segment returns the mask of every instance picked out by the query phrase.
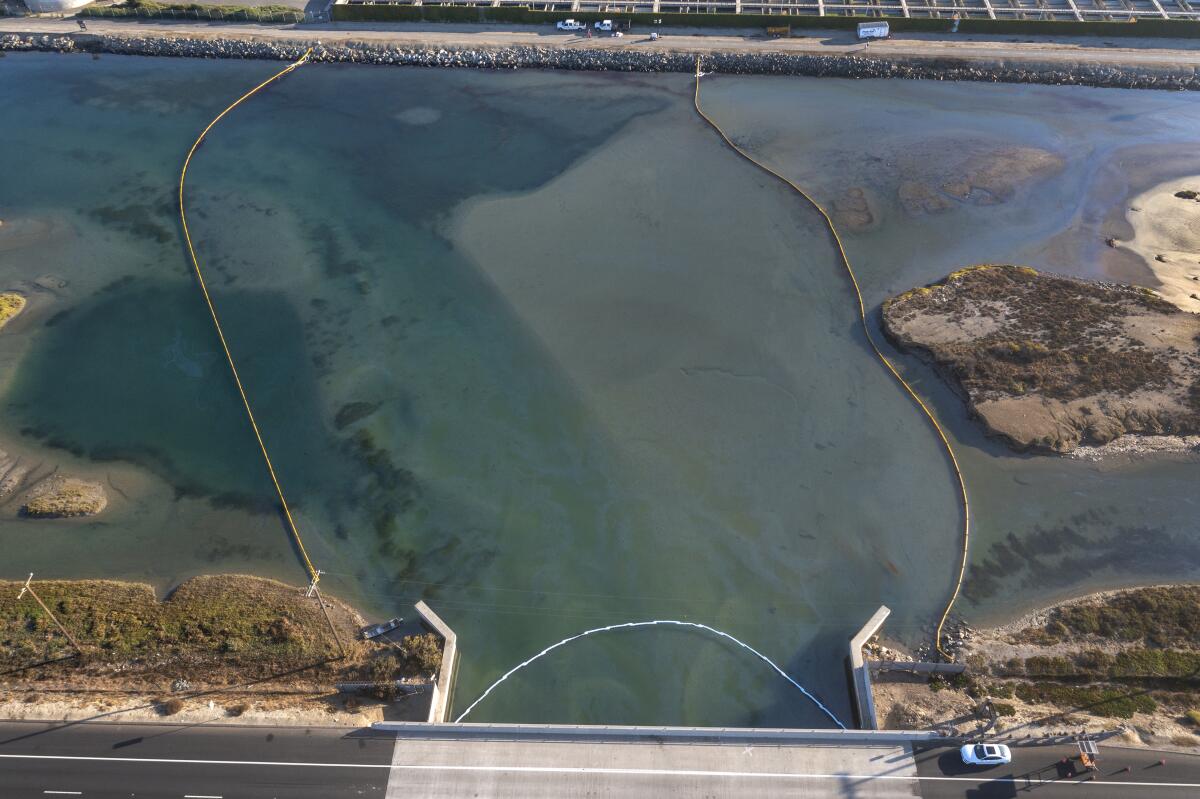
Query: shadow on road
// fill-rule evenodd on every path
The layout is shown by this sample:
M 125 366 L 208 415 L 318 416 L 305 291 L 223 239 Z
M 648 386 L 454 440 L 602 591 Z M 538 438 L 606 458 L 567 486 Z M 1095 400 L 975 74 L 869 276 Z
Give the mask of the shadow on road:
M 947 776 L 983 776 L 1000 766 L 978 766 L 964 763 L 960 752 L 956 749 L 951 749 L 940 754 L 937 760 L 937 766 L 940 772 Z
M 1018 795 L 1017 784 L 1012 774 L 997 778 L 977 788 L 968 789 L 965 793 L 966 799 L 1015 799 Z

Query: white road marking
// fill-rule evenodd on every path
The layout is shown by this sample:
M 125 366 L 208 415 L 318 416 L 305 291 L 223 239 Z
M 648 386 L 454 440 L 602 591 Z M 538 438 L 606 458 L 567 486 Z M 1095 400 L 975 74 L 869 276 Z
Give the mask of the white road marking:
M 67 791 L 47 790 L 43 790 L 43 794 L 56 795 L 82 795 L 82 791 Z
M 759 779 L 895 781 L 918 782 L 961 782 L 978 784 L 983 781 L 1021 783 L 1025 781 L 1016 777 L 977 777 L 921 776 L 831 773 L 767 772 L 745 772 L 712 770 L 534 766 L 502 765 L 458 765 L 323 763 L 279 761 L 212 760 L 19 754 L 0 754 L 0 758 L 17 759 L 124 763 L 319 768 L 343 768 L 462 772 L 549 774 L 607 774 L 617 776 L 662 776 Z M 1200 788 L 1200 783 L 1141 782 L 1112 782 L 1093 780 L 1085 784 L 1096 787 Z
M 223 799 L 223 797 L 218 795 L 184 795 L 184 799 Z

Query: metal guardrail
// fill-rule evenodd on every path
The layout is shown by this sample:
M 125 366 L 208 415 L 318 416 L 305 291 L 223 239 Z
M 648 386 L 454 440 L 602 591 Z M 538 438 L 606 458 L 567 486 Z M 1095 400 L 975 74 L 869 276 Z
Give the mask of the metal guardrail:
M 341 693 L 351 693 L 368 691 L 383 687 L 393 687 L 405 695 L 424 692 L 430 690 L 432 686 L 432 681 L 419 681 L 415 682 L 398 679 L 389 681 L 356 681 L 338 682 L 334 684 L 337 691 Z
M 935 731 L 859 730 L 815 729 L 585 725 L 465 723 L 376 722 L 371 727 L 376 730 L 393 733 L 401 737 L 446 737 L 572 739 L 641 740 L 692 742 L 717 740 L 728 741 L 738 740 L 801 744 L 826 742 L 835 745 L 854 743 L 869 745 L 945 741 L 946 737 Z

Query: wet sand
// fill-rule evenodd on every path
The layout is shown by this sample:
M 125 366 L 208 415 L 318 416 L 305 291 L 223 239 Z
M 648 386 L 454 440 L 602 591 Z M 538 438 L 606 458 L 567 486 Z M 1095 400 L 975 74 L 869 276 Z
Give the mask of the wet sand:
M 1200 312 L 1200 199 L 1175 196 L 1181 192 L 1200 192 L 1200 174 L 1166 181 L 1133 198 L 1128 204 L 1127 219 L 1134 233 L 1130 240 L 1120 242 L 1120 247 L 1139 256 L 1161 284 L 1156 288 L 1162 296 L 1187 311 Z

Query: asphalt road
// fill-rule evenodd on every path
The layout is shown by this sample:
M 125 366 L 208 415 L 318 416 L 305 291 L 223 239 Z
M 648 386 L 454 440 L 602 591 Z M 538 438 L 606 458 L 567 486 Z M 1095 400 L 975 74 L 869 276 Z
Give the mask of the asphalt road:
M 1010 65 L 1080 63 L 1111 64 L 1147 67 L 1200 67 L 1200 39 L 1070 37 L 954 36 L 908 33 L 868 44 L 857 41 L 851 32 L 814 30 L 786 39 L 766 39 L 757 30 L 665 28 L 659 41 L 650 42 L 644 29 L 619 40 L 607 37 L 586 38 L 557 31 L 551 26 L 439 23 L 352 23 L 283 25 L 161 20 L 123 21 L 88 19 L 88 33 L 137 36 L 141 35 L 293 41 L 319 40 L 328 44 L 358 41 L 409 47 L 498 47 L 518 45 L 700 52 L 780 52 L 831 55 L 868 55 L 881 58 L 939 57 L 987 63 L 1002 59 Z M 0 33 L 80 33 L 74 19 L 28 18 L 0 18 Z
M 539 738 L 512 738 L 491 734 L 431 738 L 420 733 L 401 737 L 397 745 L 387 799 L 483 797 L 490 799 L 559 799 L 565 797 L 603 797 L 607 799 L 643 799 L 653 797 L 724 799 L 822 799 L 833 796 L 861 799 L 912 799 L 916 794 L 916 770 L 911 749 L 907 744 L 817 741 L 684 740 L 667 730 L 635 740 L 622 740 L 602 735 L 572 735 L 570 740 L 557 740 L 559 733 Z
M 902 797 L 1000 799 L 1094 796 L 1115 799 L 1200 797 L 1200 756 L 1101 746 L 1100 769 L 1093 775 L 1060 761 L 1075 754 L 1074 746 L 1015 746 L 1012 765 L 982 769 L 962 765 L 955 748 L 918 748 L 915 759 L 905 746 L 804 743 L 642 741 L 525 741 L 478 737 L 457 739 L 416 735 L 400 738 L 365 730 L 160 724 L 0 722 L 0 798 L 9 799 L 55 796 L 203 799 L 307 799 L 445 797 L 601 797 L 684 796 L 813 799 L 830 796 L 883 799 Z
M 107 797 L 239 797 L 326 799 L 383 797 L 386 791 L 395 738 L 341 728 L 236 727 L 228 726 L 90 723 L 84 724 L 54 724 L 23 722 L 0 722 L 0 797 L 7 799 L 54 796 Z
M 963 765 L 955 749 L 942 748 L 918 749 L 916 759 L 923 799 L 1014 799 L 1027 796 L 1043 799 L 1086 796 L 1130 799 L 1137 797 L 1172 799 L 1200 796 L 1200 756 L 1107 746 L 1100 743 L 1099 770 L 1093 773 L 1082 770 L 1077 759 L 1063 765 L 1062 759 L 1078 756 L 1077 746 L 1014 746 L 1012 765 L 982 768 Z M 1165 758 L 1166 765 L 1158 765 L 1159 758 Z

